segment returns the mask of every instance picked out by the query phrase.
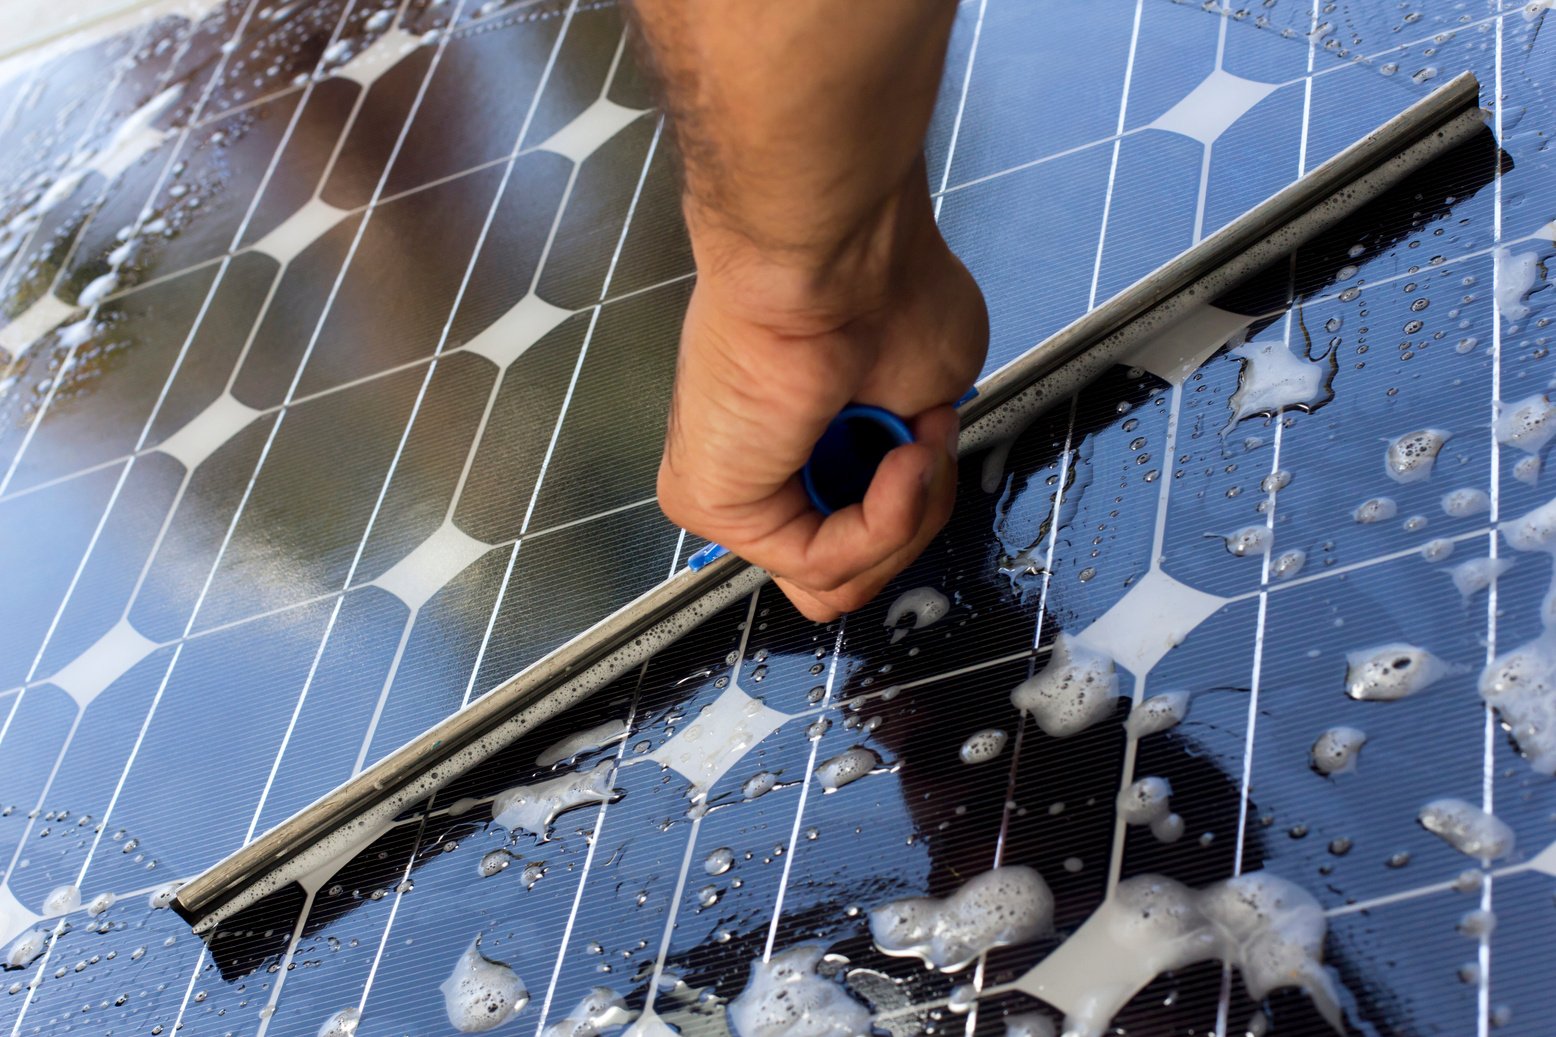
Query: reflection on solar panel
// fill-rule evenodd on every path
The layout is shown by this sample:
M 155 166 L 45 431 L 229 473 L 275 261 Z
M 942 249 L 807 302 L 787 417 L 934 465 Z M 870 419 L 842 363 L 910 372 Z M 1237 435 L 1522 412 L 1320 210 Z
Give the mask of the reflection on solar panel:
M 1194 365 L 1144 353 L 1028 428 L 1001 463 L 966 470 L 954 525 L 880 601 L 834 625 L 810 625 L 765 588 L 418 807 L 338 869 L 256 905 L 201 942 L 166 907 L 167 891 L 665 576 L 694 549 L 651 505 L 657 443 L 690 270 L 665 140 L 613 5 L 234 1 L 150 7 L 150 17 L 12 65 L 0 91 L 4 215 L 0 511 L 9 592 L 0 603 L 0 859 L 12 1033 L 446 1033 L 451 1025 L 583 1037 L 629 1025 L 646 1033 L 1042 1033 L 1066 1014 L 1079 1032 L 1178 1033 L 1547 1033 L 1553 854 L 1545 501 L 1538 468 L 1550 432 L 1547 267 L 1555 247 L 1545 3 L 1193 5 L 1127 0 L 1035 10 L 1014 0 L 963 3 L 929 149 L 941 225 L 989 294 L 997 366 L 1273 192 L 1461 69 L 1481 77 L 1501 148 L 1466 148 L 1264 279 L 1200 312 Z M 894 599 L 926 587 L 946 600 L 943 617 L 886 624 Z

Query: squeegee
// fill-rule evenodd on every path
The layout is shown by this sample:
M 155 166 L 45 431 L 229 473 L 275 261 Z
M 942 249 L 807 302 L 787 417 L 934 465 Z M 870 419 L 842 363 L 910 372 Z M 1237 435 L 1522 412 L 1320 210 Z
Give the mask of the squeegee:
M 172 906 L 201 934 L 232 915 L 291 884 L 314 887 L 390 827 L 396 817 L 550 718 L 563 713 L 769 580 L 769 574 L 732 555 L 710 551 L 690 565 L 328 793 L 181 887 Z M 984 379 L 961 407 L 960 456 L 965 458 L 1010 440 L 1034 420 L 1200 306 L 1250 284 L 1257 274 L 1279 268 L 1301 247 L 1333 228 L 1446 152 L 1486 133 L 1486 114 L 1478 106 L 1479 82 L 1464 72 L 1284 189 Z

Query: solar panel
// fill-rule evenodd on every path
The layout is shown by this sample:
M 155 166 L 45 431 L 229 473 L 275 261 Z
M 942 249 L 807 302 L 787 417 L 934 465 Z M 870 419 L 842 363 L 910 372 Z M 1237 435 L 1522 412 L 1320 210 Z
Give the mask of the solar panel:
M 462 966 L 528 1001 L 501 1028 L 583 1037 L 632 1021 L 638 1033 L 781 1033 L 753 1022 L 779 967 L 819 1011 L 787 1032 L 1041 1033 L 1087 995 L 1125 1033 L 1323 1033 L 1325 981 L 1348 1033 L 1544 1033 L 1552 883 L 1551 780 L 1528 761 L 1538 730 L 1505 731 L 1475 691 L 1484 665 L 1542 637 L 1547 566 L 1513 521 L 1543 505 L 1539 433 L 1494 428 L 1514 404 L 1546 415 L 1548 264 L 1553 251 L 1546 4 L 1193 4 L 1140 0 L 1041 9 L 1011 0 L 962 3 L 927 152 L 940 223 L 990 298 L 993 370 L 1319 163 L 1458 70 L 1476 71 L 1501 149 L 1468 147 L 1193 319 L 1193 364 L 1162 348 L 1117 368 L 1027 429 L 999 465 L 966 465 L 954 524 L 878 601 L 834 625 L 809 624 L 767 587 L 450 785 L 341 866 L 239 913 L 202 942 L 166 907 L 168 891 L 677 569 L 700 543 L 664 522 L 651 500 L 659 437 L 691 270 L 666 138 L 614 4 L 229 0 L 152 6 L 145 18 L 17 60 L 0 91 L 4 204 L 0 520 L 11 591 L 0 603 L 0 915 L 12 970 L 0 1017 L 16 1033 L 445 1033 L 461 1011 L 439 987 Z M 1097 921 L 1153 874 L 1160 902 L 1212 935 L 1229 925 L 1217 883 L 1262 872 L 1295 884 L 1284 905 L 1327 929 L 1319 993 L 1250 991 L 1260 946 L 1155 973 L 1149 934 L 1110 958 Z M 959 972 L 884 953 L 871 913 L 907 897 L 948 897 L 1000 866 L 1036 868 L 1053 897 L 1052 928 L 981 951 Z M 1517 850 L 1485 864 L 1421 826 L 1421 807 L 1446 796 L 1492 811 L 1517 834 Z M 1044 713 L 1040 691 L 1063 662 L 1118 683 L 1082 731 Z M 1366 736 L 1353 771 L 1315 772 L 1314 741 L 1342 725 Z M 970 735 L 1003 732 L 993 758 L 963 762 Z M 1177 725 L 1140 735 L 1142 704 L 1152 704 Z M 1385 699 L 1408 666 L 1424 686 L 1408 699 Z M 906 628 L 885 621 L 903 593 L 920 609 Z

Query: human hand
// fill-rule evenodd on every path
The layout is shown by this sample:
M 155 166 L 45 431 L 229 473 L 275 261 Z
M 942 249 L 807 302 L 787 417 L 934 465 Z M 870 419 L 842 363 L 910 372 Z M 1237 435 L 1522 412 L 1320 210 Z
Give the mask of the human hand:
M 822 622 L 861 606 L 918 555 L 948 519 L 955 497 L 957 416 L 950 404 L 972 386 L 987 349 L 987 315 L 979 288 L 935 228 L 921 166 L 875 215 L 821 263 L 782 249 L 775 253 L 691 219 L 700 275 L 686 317 L 666 445 L 658 480 L 659 501 L 669 519 L 766 569 L 805 616 Z M 916 441 L 893 450 L 880 465 L 863 502 L 824 517 L 811 506 L 797 475 L 829 421 L 849 402 L 876 404 L 908 418 Z

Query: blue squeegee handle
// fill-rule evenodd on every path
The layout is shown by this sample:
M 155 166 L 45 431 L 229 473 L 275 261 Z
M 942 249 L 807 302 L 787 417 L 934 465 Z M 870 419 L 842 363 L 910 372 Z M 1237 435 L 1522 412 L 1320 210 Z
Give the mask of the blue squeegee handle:
M 913 431 L 902 417 L 884 408 L 862 404 L 849 404 L 834 418 L 817 442 L 800 474 L 803 486 L 813 506 L 825 516 L 861 501 L 879 465 L 893 448 L 913 442 Z M 724 546 L 709 543 L 688 559 L 688 567 L 696 572 L 728 552 Z M 957 401 L 957 407 L 977 395 L 977 389 L 972 389 Z

